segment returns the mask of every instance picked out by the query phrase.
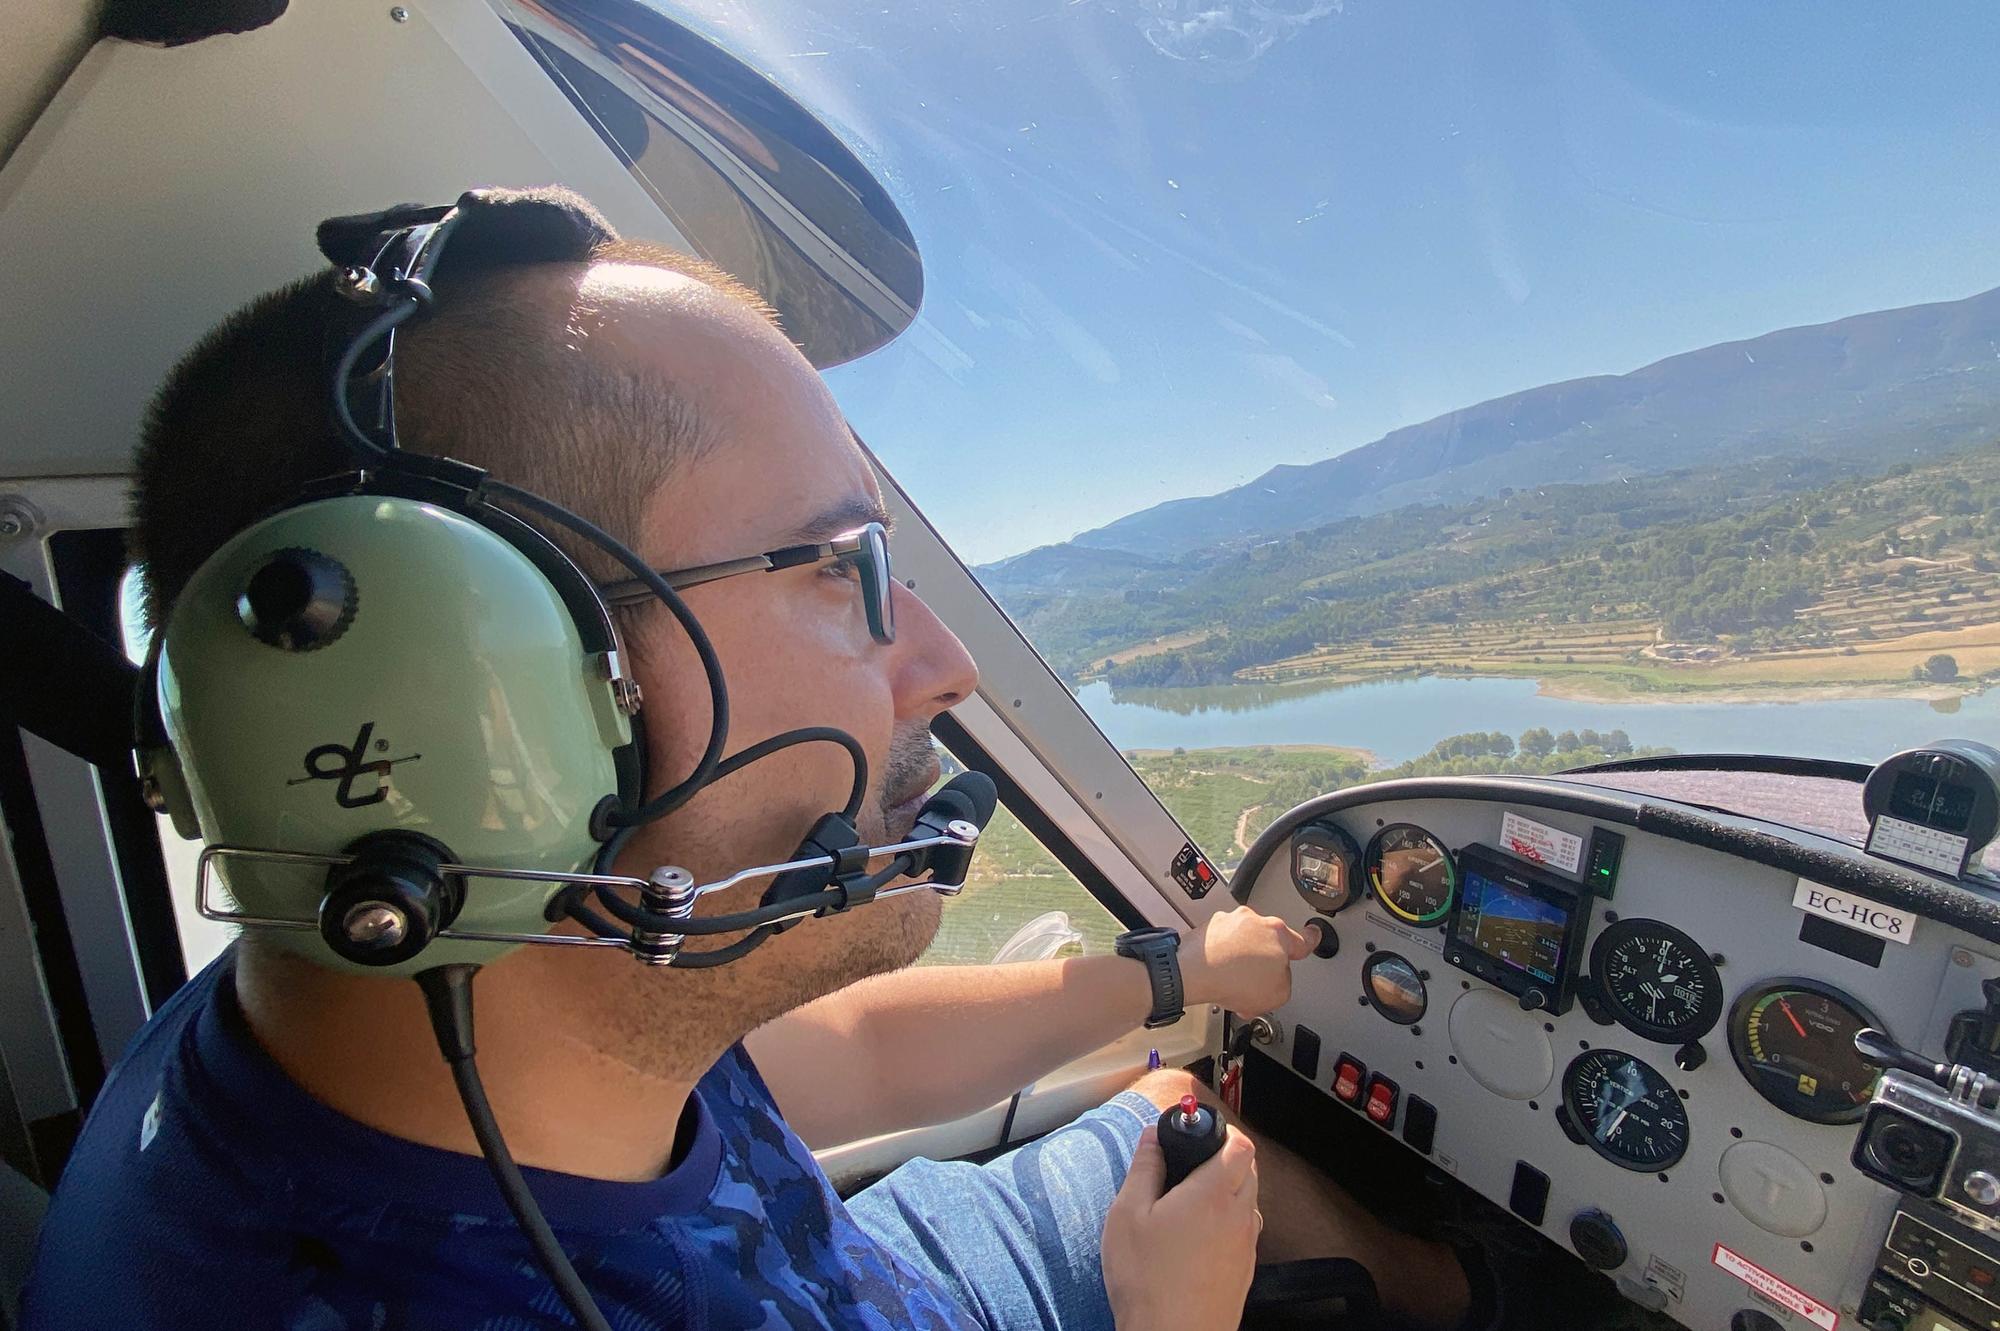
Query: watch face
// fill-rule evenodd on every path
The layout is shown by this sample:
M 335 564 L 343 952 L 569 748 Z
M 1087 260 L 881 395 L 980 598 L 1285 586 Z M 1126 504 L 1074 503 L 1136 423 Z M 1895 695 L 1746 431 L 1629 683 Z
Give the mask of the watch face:
M 1126 949 L 1136 949 L 1150 945 L 1156 945 L 1159 940 L 1171 940 L 1178 941 L 1179 931 L 1169 926 L 1158 926 L 1129 931 L 1119 937 L 1117 941 L 1120 947 Z

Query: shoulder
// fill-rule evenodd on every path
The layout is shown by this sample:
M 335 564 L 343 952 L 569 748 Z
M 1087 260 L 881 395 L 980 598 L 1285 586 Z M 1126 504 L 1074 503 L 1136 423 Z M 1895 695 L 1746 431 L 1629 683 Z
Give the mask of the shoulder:
M 229 1163 L 227 1144 L 207 1132 L 189 1090 L 196 1026 L 226 978 L 226 957 L 189 981 L 144 1026 L 108 1077 L 63 1170 L 38 1241 L 36 1260 L 24 1298 L 25 1326 L 32 1331 L 107 1325 L 162 1327 L 210 1325 L 231 1257 L 242 1256 L 241 1245 L 262 1243 L 255 1207 Z M 135 1301 L 171 1300 L 179 1290 L 194 1300 L 185 1322 L 157 1308 L 135 1317 Z M 120 1279 L 107 1282 L 103 1253 L 126 1253 Z

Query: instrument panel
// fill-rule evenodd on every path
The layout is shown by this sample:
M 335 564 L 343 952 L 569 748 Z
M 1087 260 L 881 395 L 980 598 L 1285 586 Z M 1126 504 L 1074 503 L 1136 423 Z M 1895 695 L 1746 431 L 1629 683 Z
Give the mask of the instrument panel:
M 1627 1296 L 1702 1331 L 1726 1331 L 1746 1309 L 1784 1327 L 1852 1327 L 1897 1196 L 1850 1165 L 1856 1129 L 1879 1074 L 1853 1053 L 1853 1034 L 1867 1026 L 1939 1058 L 1952 1013 L 1981 1006 L 1980 982 L 2000 975 L 2000 947 L 1936 919 L 1917 920 L 1888 942 L 1830 925 L 1795 903 L 1810 884 L 1796 873 L 1709 846 L 1508 798 L 1396 798 L 1388 791 L 1371 802 L 1353 801 L 1292 828 L 1293 851 L 1251 860 L 1246 901 L 1297 926 L 1318 917 L 1340 937 L 1338 952 L 1298 963 L 1274 1056 L 1329 1097 L 1328 1112 L 1356 1112 L 1613 1278 Z

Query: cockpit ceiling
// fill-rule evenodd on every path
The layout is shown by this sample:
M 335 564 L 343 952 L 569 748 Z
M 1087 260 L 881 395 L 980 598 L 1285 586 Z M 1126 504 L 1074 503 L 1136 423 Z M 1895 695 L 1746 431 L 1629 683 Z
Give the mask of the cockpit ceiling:
M 101 5 L 90 0 L 21 0 L 8 8 L 5 40 L 0 42 L 0 168 L 4 166 L 35 119 L 90 46 L 97 32 Z
M 397 201 L 450 199 L 471 186 L 566 184 L 592 200 L 625 235 L 700 254 L 765 293 L 806 355 L 822 368 L 864 354 L 896 336 L 917 316 L 924 274 L 910 229 L 873 174 L 808 112 L 757 73 L 656 11 L 636 4 L 579 6 L 551 0 L 441 0 L 421 6 L 296 5 L 258 30 L 165 48 L 91 36 L 38 2 L 29 42 L 0 42 L 9 77 L 9 112 L 22 144 L 0 171 L 0 308 L 38 312 L 0 327 L 0 354 L 15 371 L 0 387 L 0 411 L 13 423 L 0 451 L 0 477 L 123 473 L 147 395 L 183 351 L 232 308 L 317 266 L 311 230 L 320 218 Z

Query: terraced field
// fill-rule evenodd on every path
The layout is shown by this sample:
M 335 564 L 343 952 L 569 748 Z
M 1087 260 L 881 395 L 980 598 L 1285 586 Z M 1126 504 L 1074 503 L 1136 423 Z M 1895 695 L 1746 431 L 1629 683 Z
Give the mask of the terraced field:
M 1654 692 L 1770 686 L 1908 685 L 1915 671 L 1940 652 L 1954 657 L 1961 678 L 2000 672 L 2000 571 L 1981 570 L 1972 551 L 1939 558 L 1905 557 L 1848 569 L 1828 583 L 1820 599 L 1798 614 L 1814 631 L 1799 645 L 1754 646 L 1730 637 L 1704 645 L 1667 643 L 1658 621 L 1618 613 L 1623 607 L 1592 607 L 1586 624 L 1564 623 L 1547 611 L 1499 620 L 1418 625 L 1364 642 L 1332 645 L 1238 672 L 1245 681 L 1339 680 L 1421 672 L 1523 675 L 1550 680 L 1552 691 L 1589 693 Z M 1535 599 L 1552 568 L 1513 575 L 1518 600 Z

